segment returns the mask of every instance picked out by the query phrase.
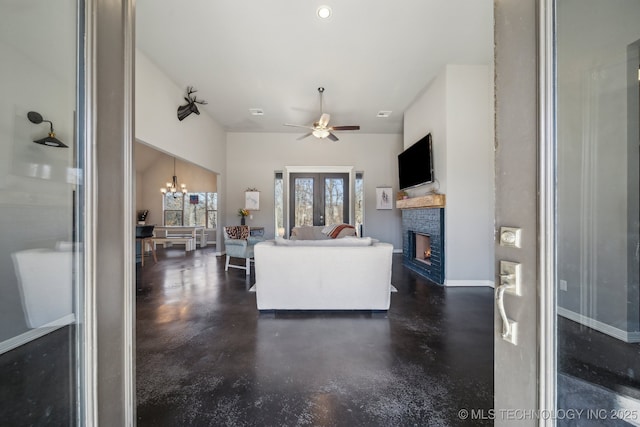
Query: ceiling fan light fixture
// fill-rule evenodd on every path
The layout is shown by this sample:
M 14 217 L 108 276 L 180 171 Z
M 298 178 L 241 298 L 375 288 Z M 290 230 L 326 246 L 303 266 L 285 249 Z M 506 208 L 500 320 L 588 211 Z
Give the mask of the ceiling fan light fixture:
M 314 129 L 312 133 L 316 138 L 323 139 L 328 137 L 330 133 L 328 130 L 324 129 Z
M 324 113 L 323 108 L 323 96 L 324 88 L 319 86 L 318 90 L 320 99 L 320 109 L 321 115 L 319 121 L 313 122 L 311 126 L 306 125 L 290 124 L 285 123 L 284 126 L 299 127 L 309 129 L 308 133 L 297 139 L 299 140 L 310 136 L 314 136 L 318 139 L 325 139 L 327 138 L 334 142 L 339 140 L 337 136 L 332 132 L 337 131 L 345 131 L 360 130 L 360 125 L 338 126 L 335 125 L 329 126 L 330 116 L 328 113 Z
M 330 18 L 332 14 L 332 10 L 329 6 L 323 5 L 324 6 L 320 6 L 317 10 L 317 13 L 318 17 L 322 19 L 326 19 Z

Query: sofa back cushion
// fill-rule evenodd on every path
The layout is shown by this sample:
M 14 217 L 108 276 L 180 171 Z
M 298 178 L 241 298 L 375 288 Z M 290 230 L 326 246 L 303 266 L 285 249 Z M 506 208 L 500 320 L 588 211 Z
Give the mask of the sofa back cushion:
M 322 226 L 310 226 L 304 225 L 292 228 L 291 239 L 296 240 L 308 240 L 327 239 L 328 237 L 322 233 Z
M 356 246 L 369 246 L 378 241 L 369 237 L 360 238 L 356 237 L 346 237 L 338 239 L 305 240 L 285 239 L 277 236 L 275 240 L 276 245 L 283 246 L 326 246 L 334 247 L 341 246 L 345 247 Z
M 342 238 L 349 236 L 356 236 L 356 230 L 354 226 L 347 224 L 334 224 L 336 225 L 322 226 L 309 226 L 307 225 L 294 227 L 292 230 L 291 237 L 292 240 L 318 240 Z

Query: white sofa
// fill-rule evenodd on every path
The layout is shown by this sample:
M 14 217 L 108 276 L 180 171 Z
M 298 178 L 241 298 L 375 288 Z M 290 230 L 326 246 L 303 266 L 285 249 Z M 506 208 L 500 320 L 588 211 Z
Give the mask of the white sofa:
M 393 246 L 388 243 L 379 243 L 367 238 L 346 237 L 341 239 L 319 240 L 286 240 L 282 239 L 258 243 L 255 247 L 256 297 L 258 310 L 372 310 L 377 311 L 388 310 L 390 303 L 392 256 Z

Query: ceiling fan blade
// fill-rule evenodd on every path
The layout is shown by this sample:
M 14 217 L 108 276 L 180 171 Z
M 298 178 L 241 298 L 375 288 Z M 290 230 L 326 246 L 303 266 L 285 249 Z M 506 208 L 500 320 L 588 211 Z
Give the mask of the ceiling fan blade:
M 300 137 L 296 138 L 296 140 L 301 140 L 312 135 L 312 132 L 310 132 Z
M 326 128 L 330 119 L 330 115 L 326 113 L 323 113 L 320 118 L 318 122 L 318 126 L 321 128 Z
M 332 133 L 328 133 L 330 134 L 326 137 L 329 139 L 335 142 L 337 142 L 339 140 L 337 136 L 336 136 Z
M 333 126 L 328 129 L 335 131 L 355 130 L 360 130 L 360 126 L 358 125 L 351 125 L 349 126 Z
M 313 127 L 307 125 L 303 125 L 291 124 L 286 123 L 282 125 L 286 126 L 295 127 L 299 127 L 309 129 L 313 129 Z

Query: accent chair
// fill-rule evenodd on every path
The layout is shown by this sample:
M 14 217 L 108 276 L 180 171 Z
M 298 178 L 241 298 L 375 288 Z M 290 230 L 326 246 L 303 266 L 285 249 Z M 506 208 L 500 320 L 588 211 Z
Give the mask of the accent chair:
M 250 275 L 250 265 L 254 256 L 254 245 L 259 242 L 265 240 L 261 238 L 251 237 L 249 226 L 243 225 L 238 226 L 228 226 L 224 227 L 224 240 L 226 252 L 225 272 L 229 267 L 241 269 L 245 269 L 246 275 Z M 230 259 L 231 257 L 244 259 L 244 265 L 231 264 Z

